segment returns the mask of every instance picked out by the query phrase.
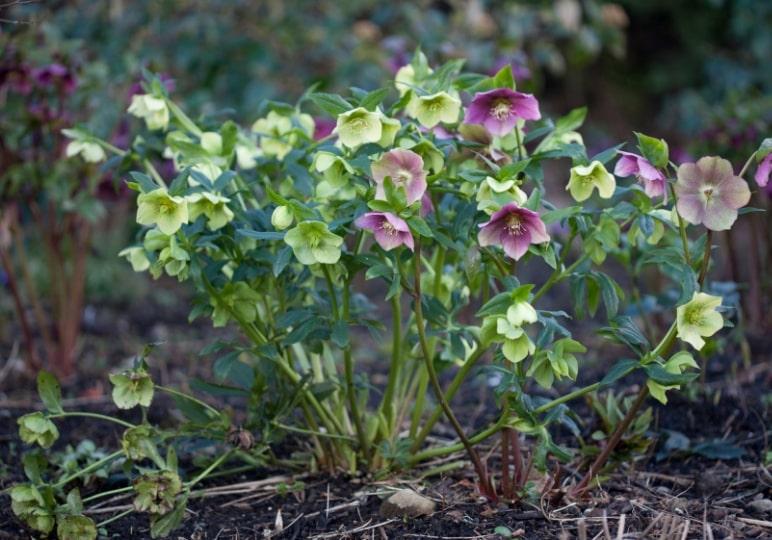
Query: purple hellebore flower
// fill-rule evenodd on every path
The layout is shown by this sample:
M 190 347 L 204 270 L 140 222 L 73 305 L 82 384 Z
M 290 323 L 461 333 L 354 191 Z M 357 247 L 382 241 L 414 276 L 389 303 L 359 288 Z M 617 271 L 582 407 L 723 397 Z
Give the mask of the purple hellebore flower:
M 427 188 L 426 173 L 423 167 L 423 160 L 421 156 L 414 152 L 404 149 L 395 149 L 384 153 L 382 157 L 371 165 L 371 170 L 376 186 L 376 199 L 385 200 L 384 179 L 389 176 L 395 185 L 405 187 L 407 203 L 411 204 L 422 199 Z
M 538 102 L 533 95 L 517 92 L 507 88 L 500 88 L 476 94 L 466 112 L 464 122 L 470 124 L 482 124 L 492 135 L 503 136 L 512 131 L 519 119 L 528 120 L 538 120 L 541 116 Z
M 47 87 L 61 84 L 66 93 L 72 93 L 75 89 L 77 83 L 75 78 L 71 71 L 64 65 L 57 63 L 52 64 L 33 70 L 33 77 L 38 85 L 42 87 Z
M 336 126 L 336 122 L 334 120 L 324 117 L 314 117 L 314 130 L 313 137 L 315 141 L 320 140 L 330 135 L 333 131 Z
M 538 213 L 522 207 L 513 202 L 505 205 L 499 210 L 493 214 L 488 222 L 481 224 L 478 239 L 480 246 L 501 245 L 507 255 L 515 260 L 519 260 L 527 251 L 530 244 L 547 243 L 550 239 L 544 224 Z
M 751 193 L 746 182 L 734 174 L 731 163 L 719 157 L 702 157 L 695 163 L 684 163 L 678 167 L 675 189 L 678 198 L 677 205 L 678 214 L 688 222 L 694 224 L 703 224 L 708 229 L 717 231 L 728 230 L 737 219 L 738 209 L 749 203 Z
M 772 153 L 765 155 L 762 161 L 758 165 L 754 177 L 756 184 L 761 187 L 767 187 L 770 177 L 772 173 Z
M 655 197 L 662 196 L 667 199 L 665 176 L 657 169 L 645 158 L 630 152 L 618 151 L 621 157 L 617 162 L 614 171 L 615 176 L 624 177 L 634 175 L 643 181 L 645 193 L 650 197 Z
M 384 250 L 389 251 L 401 245 L 407 246 L 410 250 L 414 250 L 414 240 L 407 224 L 404 220 L 391 213 L 375 212 L 369 212 L 361 216 L 355 220 L 355 225 L 360 228 L 370 230 L 374 235 L 375 240 Z

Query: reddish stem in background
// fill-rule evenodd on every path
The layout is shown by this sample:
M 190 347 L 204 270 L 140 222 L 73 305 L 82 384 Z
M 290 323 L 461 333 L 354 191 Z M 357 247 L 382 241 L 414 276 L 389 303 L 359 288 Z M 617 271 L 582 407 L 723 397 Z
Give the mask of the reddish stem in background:
M 510 462 L 509 439 L 508 432 L 511 428 L 504 428 L 501 432 L 501 445 L 502 467 L 502 473 L 501 486 L 502 496 L 506 499 L 511 499 L 511 491 L 512 493 L 510 474 Z

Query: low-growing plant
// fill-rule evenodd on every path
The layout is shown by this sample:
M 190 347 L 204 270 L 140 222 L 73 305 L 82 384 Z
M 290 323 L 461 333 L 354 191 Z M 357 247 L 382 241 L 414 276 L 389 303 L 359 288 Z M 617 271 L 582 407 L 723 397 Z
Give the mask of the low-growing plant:
M 480 494 L 491 500 L 520 498 L 532 467 L 544 472 L 550 459 L 570 460 L 573 451 L 553 442 L 551 427 L 559 423 L 577 428 L 568 406 L 572 400 L 616 385 L 634 372 L 645 381 L 622 408 L 612 399 L 601 444 L 583 478 L 566 485 L 574 497 L 587 491 L 628 431 L 651 396 L 660 401 L 699 375 L 692 354 L 726 324 L 722 302 L 706 284 L 713 248 L 712 231 L 730 229 L 751 195 L 743 175 L 771 151 L 768 142 L 752 155 L 739 174 L 721 157 L 703 157 L 695 163 L 672 164 L 666 141 L 638 133 L 636 153 L 621 151 L 621 144 L 589 156 L 579 131 L 587 111 L 579 108 L 554 121 L 543 117 L 536 97 L 517 91 L 509 66 L 492 77 L 463 72 L 460 59 L 432 69 L 419 51 L 396 75 L 397 100 L 390 103 L 391 88 L 353 89 L 348 97 L 309 91 L 293 106 L 269 101 L 249 131 L 231 120 L 191 119 L 170 97 L 161 82 L 150 75 L 128 111 L 147 125 L 128 150 L 118 149 L 82 131 L 71 131 L 75 138 L 146 165 L 131 174 L 130 187 L 138 192 L 137 222 L 144 226 L 137 243 L 122 252 L 135 269 L 190 282 L 198 293 L 190 317 L 210 317 L 214 325 L 239 327 L 243 340 L 213 344 L 205 353 L 232 349 L 215 361 L 213 393 L 243 396 L 251 424 L 235 435 L 229 421 L 212 419 L 231 442 L 249 438 L 259 425 L 307 439 L 312 451 L 312 467 L 383 475 L 464 450 L 475 468 Z M 130 441 L 146 441 L 144 423 L 125 433 L 121 459 L 149 458 L 154 470 L 135 479 L 136 509 L 150 513 L 153 524 L 179 521 L 187 496 L 174 459 Z M 451 403 L 477 369 L 489 370 L 501 414 L 493 423 L 472 434 L 466 432 Z M 620 358 L 591 383 L 571 389 L 596 346 L 569 329 L 572 318 L 598 318 L 603 304 L 601 336 L 619 346 Z M 149 406 L 155 386 L 142 362 L 133 371 L 111 376 L 118 407 Z M 23 438 L 49 447 L 57 436 L 49 414 L 35 413 L 23 421 Z M 494 479 L 476 446 L 500 433 L 502 438 L 502 474 Z M 310 103 L 337 119 L 333 133 L 314 138 L 314 119 L 301 109 Z M 434 446 L 426 443 L 441 418 L 454 429 L 459 442 Z M 155 166 L 162 156 L 174 162 L 175 175 L 165 179 Z M 36 504 L 51 515 L 50 497 Z M 368 375 L 385 372 L 385 385 Z M 31 523 L 26 507 L 16 513 Z M 559 288 L 567 282 L 571 300 Z M 224 461 L 224 453 L 206 471 Z

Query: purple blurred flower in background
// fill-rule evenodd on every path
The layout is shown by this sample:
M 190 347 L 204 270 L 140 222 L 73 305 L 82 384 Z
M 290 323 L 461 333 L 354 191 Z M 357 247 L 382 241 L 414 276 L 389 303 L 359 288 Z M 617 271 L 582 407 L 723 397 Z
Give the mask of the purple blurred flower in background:
M 65 93 L 70 94 L 77 88 L 77 80 L 73 73 L 65 66 L 59 63 L 53 63 L 41 68 L 37 68 L 32 71 L 32 76 L 38 86 L 45 88 L 56 86 L 61 88 Z
M 772 153 L 765 155 L 762 161 L 758 165 L 754 177 L 754 179 L 758 186 L 763 187 L 767 187 L 772 170 Z
M 427 188 L 426 173 L 423 167 L 423 160 L 421 156 L 409 150 L 401 149 L 395 149 L 385 153 L 378 161 L 371 165 L 372 174 L 376 184 L 376 199 L 385 200 L 384 179 L 390 177 L 395 186 L 405 188 L 408 205 L 421 200 Z
M 630 152 L 618 151 L 620 158 L 617 162 L 614 171 L 615 175 L 621 177 L 635 176 L 643 183 L 646 194 L 650 197 L 657 197 L 662 196 L 667 199 L 665 176 L 657 169 L 645 158 Z
M 477 93 L 467 109 L 464 122 L 470 124 L 481 124 L 492 134 L 498 136 L 504 136 L 515 128 L 518 120 L 538 120 L 541 116 L 538 102 L 533 95 L 514 91 L 507 88 L 500 88 L 485 92 Z
M 527 64 L 527 58 L 524 53 L 518 52 L 510 56 L 501 57 L 493 64 L 493 68 L 489 71 L 489 75 L 493 76 L 504 67 L 509 64 L 511 67 L 513 75 L 516 81 L 529 80 L 532 75 L 530 69 Z
M 374 235 L 375 240 L 384 250 L 389 251 L 403 244 L 411 250 L 414 250 L 414 240 L 407 224 L 404 220 L 393 214 L 381 212 L 369 212 L 361 216 L 355 220 L 355 225 L 362 229 L 370 230 Z
M 160 80 L 168 92 L 173 92 L 176 88 L 176 82 L 174 78 L 170 75 L 166 73 L 162 73 L 158 75 Z M 145 94 L 146 93 L 141 84 L 141 79 L 129 86 L 129 92 L 128 96 L 129 100 L 135 95 Z
M 677 174 L 678 179 L 675 185 L 675 190 L 678 198 L 677 205 L 678 214 L 691 224 L 703 224 L 706 228 L 717 231 L 730 229 L 737 218 L 738 209 L 748 204 L 751 194 L 746 182 L 734 174 L 731 163 L 719 157 L 703 157 L 695 163 L 685 163 L 679 166 Z
M 515 260 L 519 260 L 527 251 L 530 245 L 539 243 L 548 242 L 550 238 L 546 230 L 545 226 L 538 213 L 519 206 L 513 202 L 505 205 L 499 210 L 493 214 L 488 222 L 481 224 L 478 239 L 480 246 L 499 245 L 503 247 L 505 253 Z
M 31 69 L 25 64 L 11 66 L 10 68 L 0 69 L 0 86 L 7 85 L 10 90 L 21 95 L 27 95 L 33 90 L 33 82 L 31 74 Z

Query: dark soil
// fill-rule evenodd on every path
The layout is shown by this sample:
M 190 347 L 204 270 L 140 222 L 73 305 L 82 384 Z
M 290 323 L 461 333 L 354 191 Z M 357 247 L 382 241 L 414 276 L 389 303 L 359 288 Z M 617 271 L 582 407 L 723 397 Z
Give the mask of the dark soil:
M 740 359 L 721 355 L 710 360 L 704 385 L 694 382 L 692 396 L 671 391 L 669 406 L 652 405 L 655 416 L 647 436 L 652 442 L 645 454 L 634 460 L 625 457 L 621 466 L 584 500 L 568 500 L 559 488 L 527 502 L 492 505 L 476 497 L 472 473 L 462 453 L 450 456 L 403 476 L 377 482 L 370 478 L 331 477 L 326 475 L 285 477 L 286 471 L 259 469 L 205 482 L 198 497 L 191 499 L 183 525 L 170 538 L 187 540 L 369 538 L 502 538 L 507 530 L 514 537 L 533 539 L 570 538 L 616 538 L 618 529 L 626 532 L 625 538 L 772 538 L 772 515 L 759 500 L 772 500 L 772 477 L 766 427 L 771 423 L 772 342 L 767 339 L 752 342 L 754 364 L 744 368 Z M 191 374 L 208 375 L 195 353 L 214 337 L 207 325 L 190 326 L 172 323 L 185 320 L 184 314 L 172 313 L 151 323 L 131 318 L 125 333 L 137 332 L 136 342 L 114 341 L 110 358 L 126 361 L 143 340 L 168 339 L 159 356 L 169 360 L 153 374 L 170 384 L 178 384 Z M 24 446 L 17 440 L 15 418 L 37 405 L 30 395 L 31 386 L 14 388 L 5 381 L 4 401 L 0 405 L 0 489 L 24 479 L 19 460 Z M 385 519 L 379 513 L 381 502 L 396 487 L 409 487 L 436 501 L 438 510 L 430 516 L 412 519 Z M 497 412 L 484 377 L 477 377 L 453 403 L 467 427 L 486 425 Z M 101 448 L 116 448 L 119 433 L 102 423 L 67 420 L 59 424 L 62 437 L 53 450 L 90 438 Z M 150 538 L 146 515 L 132 514 L 106 526 L 107 538 L 130 540 Z M 69 395 L 93 410 L 114 411 L 104 391 L 94 390 L 100 377 L 97 368 L 88 381 L 69 388 Z M 12 515 L 7 497 L 0 502 L 0 539 L 34 538 Z M 96 522 L 107 519 L 129 504 L 129 498 L 117 497 L 89 507 Z M 599 427 L 586 402 L 573 404 L 587 424 L 581 426 L 583 439 L 591 444 L 590 434 Z M 575 483 L 587 464 L 577 460 L 560 468 L 561 487 Z M 172 402 L 159 400 L 152 407 L 155 422 L 173 423 Z M 100 351 L 113 336 L 95 332 L 86 342 L 84 351 Z M 434 445 L 455 439 L 447 426 L 439 425 L 434 434 Z M 583 377 L 594 380 L 609 366 L 606 362 L 584 368 Z M 496 471 L 498 448 L 480 448 L 492 470 Z M 566 431 L 557 430 L 557 442 L 576 448 L 577 440 Z M 423 476 L 436 466 L 458 463 L 459 467 L 442 474 Z M 553 477 L 534 474 L 530 479 L 538 486 L 553 483 Z M 286 488 L 295 480 L 302 482 L 294 491 Z M 667 450 L 667 443 L 680 442 L 676 449 Z M 635 380 L 631 380 L 629 393 L 635 393 Z M 85 497 L 93 487 L 82 490 Z

